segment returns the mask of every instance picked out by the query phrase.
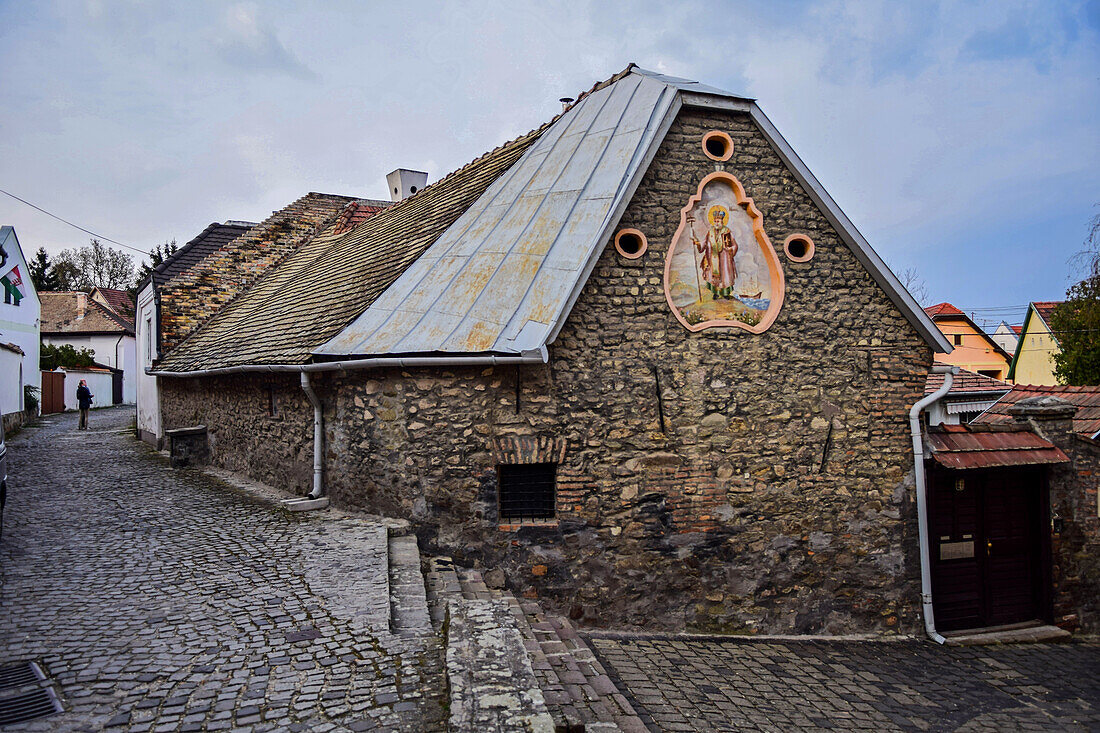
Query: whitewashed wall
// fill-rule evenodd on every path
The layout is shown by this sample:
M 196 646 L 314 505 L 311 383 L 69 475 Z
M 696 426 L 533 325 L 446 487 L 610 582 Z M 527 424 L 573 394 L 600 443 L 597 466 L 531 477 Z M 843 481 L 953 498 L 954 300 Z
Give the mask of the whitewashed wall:
M 87 371 L 77 368 L 59 368 L 67 374 L 64 385 L 65 405 L 65 410 L 76 410 L 79 406 L 76 395 L 80 380 L 85 380 L 93 396 L 92 407 L 108 407 L 112 405 L 112 393 L 113 379 L 110 372 L 92 371 Z
M 120 339 L 118 335 L 97 335 L 83 336 L 79 334 L 67 334 L 63 336 L 53 335 L 42 337 L 42 342 L 52 345 L 71 344 L 75 349 L 90 348 L 95 356 L 95 361 L 106 366 L 123 369 L 123 403 L 133 404 L 136 398 L 137 386 L 137 345 L 134 336 L 125 335 Z
M 0 349 L 0 403 L 0 414 L 5 415 L 21 411 L 23 407 L 23 386 L 28 375 L 23 371 L 23 357 L 16 353 L 5 349 Z M 29 375 L 33 378 L 38 372 Z
M 30 279 L 29 270 L 18 239 L 12 226 L 0 227 L 0 243 L 10 258 L 4 267 L 5 271 L 13 264 L 18 266 L 28 294 L 17 305 L 4 303 L 0 293 L 0 342 L 16 344 L 24 353 L 22 360 L 23 383 L 40 388 L 39 366 L 40 344 L 39 328 L 41 307 L 39 298 Z M 2 368 L 0 372 L 0 388 L 5 392 L 18 390 L 21 405 L 15 410 L 9 410 L 6 405 L 3 409 L 4 414 L 22 409 L 22 389 L 13 386 L 19 379 L 19 369 Z
M 137 421 L 140 438 L 157 446 L 162 438 L 158 382 L 156 377 L 145 374 L 144 370 L 152 365 L 152 361 L 156 356 L 156 331 L 157 313 L 152 284 L 150 283 L 138 294 L 136 306 L 137 312 L 135 324 L 137 339 L 136 401 Z

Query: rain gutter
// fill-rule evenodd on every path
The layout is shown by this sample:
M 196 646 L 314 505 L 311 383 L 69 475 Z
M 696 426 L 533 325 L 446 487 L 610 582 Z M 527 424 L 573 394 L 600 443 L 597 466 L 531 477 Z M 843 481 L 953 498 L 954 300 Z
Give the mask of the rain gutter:
M 932 600 L 926 480 L 924 465 L 924 450 L 920 422 L 920 413 L 927 407 L 939 400 L 951 390 L 954 375 L 958 373 L 960 367 L 943 364 L 935 364 L 931 372 L 944 375 L 944 382 L 939 389 L 915 403 L 910 410 L 909 416 L 914 455 L 914 470 L 917 500 L 921 585 L 921 597 L 925 629 L 930 639 L 939 644 L 945 644 L 945 638 L 936 631 Z
M 541 346 L 536 350 L 524 352 L 517 356 L 499 356 L 492 354 L 472 356 L 446 357 L 384 357 L 295 365 L 248 365 L 188 371 L 160 371 L 146 367 L 145 373 L 152 376 L 181 378 L 253 373 L 299 373 L 302 388 L 313 408 L 314 416 L 313 459 L 313 483 L 309 498 L 316 499 L 323 495 L 323 467 L 324 445 L 323 405 L 310 384 L 309 374 L 319 372 L 344 371 L 375 368 L 527 364 L 548 363 L 548 352 L 546 346 Z

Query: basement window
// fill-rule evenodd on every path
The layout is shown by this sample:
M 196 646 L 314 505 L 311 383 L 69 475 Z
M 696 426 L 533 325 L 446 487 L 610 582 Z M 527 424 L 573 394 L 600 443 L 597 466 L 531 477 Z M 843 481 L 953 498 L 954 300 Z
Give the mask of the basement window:
M 532 464 L 502 464 L 498 466 L 499 506 L 499 519 L 502 524 L 532 522 L 543 522 L 555 519 L 556 501 L 556 463 L 534 463 Z

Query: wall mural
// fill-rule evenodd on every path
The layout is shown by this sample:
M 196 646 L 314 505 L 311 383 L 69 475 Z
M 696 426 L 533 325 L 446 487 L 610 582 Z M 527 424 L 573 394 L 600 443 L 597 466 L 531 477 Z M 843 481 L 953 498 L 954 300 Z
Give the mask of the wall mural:
M 664 284 L 666 298 L 677 320 L 692 332 L 718 326 L 741 328 L 757 334 L 765 331 L 777 317 L 784 295 L 784 279 L 778 258 L 764 230 L 762 216 L 737 179 L 728 173 L 717 172 L 706 176 L 681 212 L 681 223 L 675 234 L 666 258 Z

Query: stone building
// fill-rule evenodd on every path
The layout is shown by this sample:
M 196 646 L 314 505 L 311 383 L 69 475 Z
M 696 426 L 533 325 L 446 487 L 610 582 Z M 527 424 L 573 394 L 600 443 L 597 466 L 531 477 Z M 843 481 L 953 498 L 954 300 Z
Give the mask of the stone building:
M 934 353 L 951 350 L 945 338 L 829 197 L 751 99 L 631 67 L 588 91 L 552 122 L 502 146 L 378 214 L 348 227 L 346 210 L 335 210 L 303 241 L 156 362 L 164 427 L 206 425 L 213 462 L 301 492 L 326 493 L 336 504 L 410 518 L 424 547 L 489 570 L 490 577 L 589 624 L 725 631 L 827 633 L 921 628 L 921 582 L 910 409 L 922 396 Z

